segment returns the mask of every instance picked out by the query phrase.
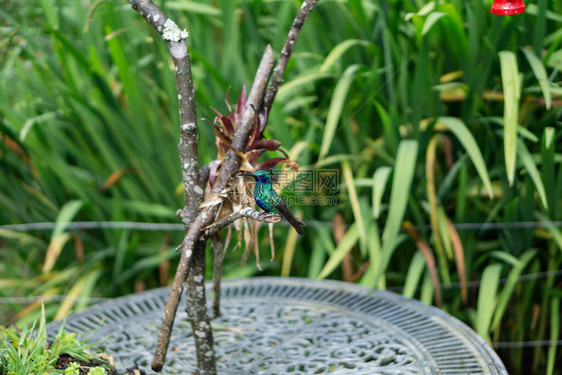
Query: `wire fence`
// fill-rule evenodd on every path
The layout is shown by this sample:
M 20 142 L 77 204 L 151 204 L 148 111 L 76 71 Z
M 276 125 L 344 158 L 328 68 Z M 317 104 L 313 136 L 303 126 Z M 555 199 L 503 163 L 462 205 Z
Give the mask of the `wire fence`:
M 46 302 L 61 302 L 65 300 L 77 302 L 97 303 L 112 299 L 108 297 L 88 297 L 72 296 L 62 294 L 58 295 L 25 296 L 13 297 L 0 297 L 0 304 L 30 304 L 41 301 Z M 550 271 L 546 271 L 521 275 L 517 280 L 518 282 L 522 282 L 544 278 L 552 276 L 562 276 L 562 270 L 554 270 Z M 452 282 L 448 284 L 440 284 L 441 289 L 458 289 L 462 286 L 460 282 Z M 477 287 L 481 284 L 479 280 L 467 281 L 467 287 Z M 387 290 L 395 292 L 401 292 L 404 288 L 404 286 L 396 286 L 394 287 L 388 287 Z M 501 284 L 506 282 L 508 278 L 504 278 L 499 280 Z
M 162 223 L 134 222 L 124 221 L 120 222 L 110 221 L 79 221 L 77 222 L 46 222 L 15 224 L 0 225 L 0 230 L 20 232 L 26 232 L 40 230 L 52 230 L 61 225 L 68 229 L 75 230 L 100 229 L 123 229 L 147 231 L 185 231 L 183 224 L 177 223 Z M 520 221 L 516 222 L 492 223 L 453 223 L 454 228 L 461 231 L 483 231 L 498 230 L 521 229 L 534 229 L 545 228 L 545 223 L 538 221 Z M 314 227 L 330 227 L 334 224 L 330 222 L 311 220 L 305 222 L 307 226 Z M 562 227 L 562 221 L 551 221 L 548 226 L 559 228 Z M 413 227 L 419 230 L 431 230 L 431 225 L 423 225 Z M 278 224 L 285 225 L 289 225 L 283 221 Z

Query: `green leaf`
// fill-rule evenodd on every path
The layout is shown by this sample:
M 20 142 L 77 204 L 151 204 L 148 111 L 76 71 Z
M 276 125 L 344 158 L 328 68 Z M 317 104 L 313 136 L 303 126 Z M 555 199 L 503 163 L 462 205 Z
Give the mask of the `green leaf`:
M 175 210 L 167 206 L 159 204 L 140 201 L 124 201 L 123 204 L 123 208 L 132 212 L 152 217 L 166 218 L 170 219 L 172 218 L 176 218 L 176 214 Z
M 546 228 L 549 231 L 558 247 L 562 252 L 562 234 L 559 228 L 555 226 L 553 222 L 546 216 L 542 213 L 536 212 L 535 215 Z
M 357 223 L 353 223 L 348 230 L 330 257 L 322 270 L 318 276 L 318 279 L 323 279 L 330 275 L 341 263 L 346 254 L 355 246 L 359 238 L 359 233 Z
M 383 240 L 392 242 L 397 236 L 400 230 L 405 212 L 412 181 L 414 176 L 418 147 L 417 141 L 413 140 L 403 140 L 400 144 L 397 153 L 396 161 L 393 170 L 394 171 L 389 206 L 389 212 L 382 238 Z
M 372 198 L 373 210 L 373 215 L 375 219 L 378 219 L 380 215 L 381 205 L 382 199 L 388 179 L 392 170 L 392 167 L 378 167 L 373 176 Z
M 508 51 L 499 52 L 504 99 L 504 153 L 506 170 L 510 186 L 514 181 L 516 163 L 517 145 L 517 131 L 519 108 L 520 90 L 519 72 L 515 53 Z
M 489 331 L 490 325 L 497 301 L 497 291 L 502 268 L 502 265 L 498 264 L 493 264 L 486 267 L 482 275 L 478 296 L 475 323 L 475 331 L 488 342 L 490 342 Z
M 380 241 L 380 236 L 379 229 L 374 221 L 372 221 L 369 229 L 368 244 L 367 242 L 368 247 L 369 257 L 370 264 L 367 270 L 359 282 L 360 285 L 369 286 L 375 285 L 381 289 L 384 289 L 386 285 L 385 279 L 386 278 L 382 277 L 378 280 L 378 284 L 373 284 L 376 275 L 381 262 L 382 253 Z
M 493 199 L 493 192 L 491 183 L 484 160 L 476 141 L 473 136 L 463 122 L 453 117 L 439 117 L 439 122 L 447 127 L 456 137 L 466 150 L 480 177 L 485 187 L 489 197 Z
M 411 184 L 414 176 L 418 149 L 418 143 L 414 140 L 403 140 L 399 145 L 395 164 L 393 168 L 394 171 L 389 206 L 389 211 L 382 238 L 383 243 L 382 248 L 382 260 L 374 280 L 376 286 L 381 275 L 385 272 L 394 251 L 399 241 L 399 234 L 404 217 L 408 200 L 410 194 Z
M 342 77 L 338 82 L 334 90 L 328 113 L 325 127 L 323 137 L 321 142 L 318 160 L 322 160 L 327 154 L 332 144 L 337 128 L 345 101 L 350 87 L 356 72 L 359 68 L 361 66 L 357 64 L 348 67 L 345 71 Z
M 533 52 L 525 48 L 521 48 L 526 57 L 539 84 L 544 96 L 546 109 L 549 110 L 551 107 L 552 95 L 549 86 L 549 82 L 544 64 L 542 62 Z
M 550 375 L 554 374 L 554 368 L 556 357 L 557 347 L 559 347 L 558 341 L 559 337 L 560 327 L 560 296 L 554 296 L 551 301 L 550 322 L 550 343 L 548 351 L 547 360 L 547 369 L 546 374 Z
M 276 98 L 277 101 L 284 103 L 292 99 L 291 97 L 302 91 L 304 86 L 310 85 L 310 87 L 314 87 L 312 85 L 315 81 L 319 80 L 333 77 L 333 74 L 329 73 L 314 73 L 310 74 L 306 74 L 283 84 L 279 89 Z
M 54 239 L 63 233 L 83 205 L 85 203 L 81 200 L 74 200 L 68 202 L 62 207 L 57 216 L 55 227 L 50 238 Z
M 363 46 L 368 46 L 372 43 L 364 40 L 354 39 L 349 39 L 334 47 L 324 61 L 317 72 L 320 74 L 326 73 L 329 70 L 331 66 L 333 66 L 338 59 L 347 52 L 347 50 L 354 46 L 358 45 Z
M 427 34 L 440 18 L 441 18 L 447 15 L 446 14 L 441 12 L 433 12 L 426 18 L 421 34 L 423 37 Z
M 518 282 L 518 279 L 524 269 L 534 257 L 536 253 L 536 250 L 529 250 L 521 255 L 520 259 L 517 259 L 515 264 L 509 274 L 504 285 L 503 289 L 500 294 L 494 316 L 491 326 L 497 332 L 499 332 L 500 325 L 509 301 Z M 504 254 L 503 252 L 497 252 Z
M 204 15 L 212 17 L 220 17 L 222 14 L 220 9 L 210 5 L 202 3 L 191 1 L 168 1 L 164 3 L 164 7 L 168 9 L 178 10 L 183 11 L 190 13 Z
M 545 209 L 548 209 L 548 204 L 544 185 L 541 176 L 535 163 L 534 162 L 532 157 L 523 141 L 518 141 L 518 154 L 534 184 L 537 190 L 542 204 Z
M 414 256 L 410 262 L 402 295 L 408 298 L 413 298 L 417 288 L 420 282 L 421 277 L 425 268 L 426 263 L 422 253 L 418 251 L 414 255 Z
M 346 183 L 349 197 L 351 205 L 355 220 L 357 224 L 362 245 L 366 245 L 366 230 L 361 212 L 359 201 L 350 165 L 347 161 L 342 161 L 342 170 L 344 179 Z

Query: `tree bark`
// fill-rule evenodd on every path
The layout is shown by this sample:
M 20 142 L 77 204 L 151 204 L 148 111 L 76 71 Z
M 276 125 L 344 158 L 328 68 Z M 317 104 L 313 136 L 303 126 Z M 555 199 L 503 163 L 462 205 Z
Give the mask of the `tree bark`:
M 192 329 L 196 349 L 197 363 L 197 375 L 216 375 L 216 363 L 212 330 L 210 324 L 210 320 L 206 306 L 205 279 L 206 260 L 205 257 L 205 241 L 199 241 L 195 249 L 192 266 L 188 275 L 186 292 L 187 298 L 186 311 L 188 314 Z

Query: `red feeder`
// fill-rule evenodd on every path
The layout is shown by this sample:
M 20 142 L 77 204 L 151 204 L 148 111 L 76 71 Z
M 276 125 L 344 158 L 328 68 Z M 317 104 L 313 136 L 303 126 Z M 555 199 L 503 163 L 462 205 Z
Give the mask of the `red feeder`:
M 525 12 L 525 3 L 521 0 L 494 0 L 491 9 L 491 14 L 502 15 L 516 15 Z

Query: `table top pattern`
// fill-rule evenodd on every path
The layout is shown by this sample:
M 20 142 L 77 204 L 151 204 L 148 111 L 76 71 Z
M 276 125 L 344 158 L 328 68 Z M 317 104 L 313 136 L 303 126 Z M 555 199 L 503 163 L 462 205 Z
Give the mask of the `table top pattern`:
M 360 286 L 341 282 L 288 278 L 250 278 L 222 281 L 221 316 L 212 320 L 219 374 L 350 374 L 453 374 L 474 375 L 478 374 L 503 375 L 508 373 L 496 353 L 473 331 L 458 320 L 438 309 L 390 292 L 370 290 Z M 122 371 L 137 364 L 149 374 L 153 374 L 150 365 L 169 289 L 161 288 L 100 303 L 67 318 L 65 326 L 68 331 L 75 332 L 93 342 L 108 336 L 99 346 L 115 358 L 118 369 Z M 163 374 L 186 374 L 195 368 L 195 354 L 191 328 L 183 305 L 179 307 Z M 56 321 L 47 327 L 51 334 L 56 333 L 61 323 Z

